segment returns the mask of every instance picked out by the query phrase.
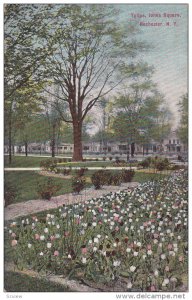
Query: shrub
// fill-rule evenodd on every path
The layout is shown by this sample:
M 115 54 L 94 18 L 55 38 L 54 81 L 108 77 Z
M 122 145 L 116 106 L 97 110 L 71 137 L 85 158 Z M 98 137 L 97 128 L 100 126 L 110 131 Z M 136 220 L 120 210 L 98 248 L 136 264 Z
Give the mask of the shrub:
M 46 181 L 42 183 L 38 184 L 37 191 L 37 192 L 43 200 L 44 199 L 50 200 L 52 196 L 54 196 L 55 195 L 57 191 L 61 189 L 61 184 L 58 184 L 54 183 L 52 178 L 48 178 L 47 181 Z
M 54 171 L 56 174 L 60 174 L 61 173 L 61 169 L 59 168 L 55 168 Z
M 40 168 L 41 166 L 44 170 L 51 171 L 52 171 L 56 168 L 57 164 L 55 161 L 56 160 L 49 159 L 47 160 L 45 160 L 40 163 Z
M 18 189 L 17 188 L 13 183 L 7 182 L 5 180 L 4 187 L 4 201 L 5 201 L 4 203 L 5 207 L 13 203 L 14 203 L 14 201 L 19 195 Z
M 83 168 L 76 170 L 76 172 L 75 172 L 77 176 L 77 177 L 81 177 L 84 176 L 85 172 L 89 171 L 88 170 L 88 168 Z
M 111 183 L 114 185 L 120 185 L 122 181 L 122 177 L 120 173 L 116 173 L 116 174 L 111 175 Z
M 109 160 L 112 161 L 113 157 L 112 158 L 110 155 Z
M 126 182 L 131 182 L 135 174 L 135 171 L 133 170 L 124 170 L 121 172 L 122 182 L 128 183 Z
M 139 163 L 138 165 L 144 168 L 149 168 L 149 167 L 151 163 L 151 157 L 147 157 L 147 158 L 140 162 Z
M 155 158 L 157 159 L 153 162 L 152 160 L 152 163 L 157 170 L 161 171 L 167 169 L 169 165 L 169 162 L 167 158 Z
M 65 169 L 65 168 L 61 170 L 62 174 L 65 175 L 69 175 L 71 171 L 70 167 L 69 169 Z
M 101 188 L 102 185 L 110 185 L 112 182 L 112 175 L 110 171 L 106 170 L 98 170 L 100 171 L 96 171 L 91 177 L 91 180 L 93 184 L 95 187 L 95 189 L 97 189 Z
M 119 164 L 118 163 L 120 162 L 119 157 L 116 156 L 115 159 L 115 163 Z
M 106 161 L 106 157 L 103 157 L 103 161 Z
M 85 179 L 83 177 L 79 177 L 75 176 L 72 178 L 72 186 L 73 192 L 75 192 L 79 194 L 81 190 L 83 190 L 85 186 Z

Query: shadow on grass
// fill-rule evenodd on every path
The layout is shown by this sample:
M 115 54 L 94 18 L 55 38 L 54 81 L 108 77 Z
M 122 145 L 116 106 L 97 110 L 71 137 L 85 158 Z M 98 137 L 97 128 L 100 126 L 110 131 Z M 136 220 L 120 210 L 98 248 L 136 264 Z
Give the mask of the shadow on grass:
M 69 288 L 59 284 L 49 282 L 48 280 L 31 277 L 27 275 L 18 273 L 16 272 L 11 272 L 7 271 L 4 275 L 4 287 L 7 292 L 71 292 L 71 290 L 69 290 Z

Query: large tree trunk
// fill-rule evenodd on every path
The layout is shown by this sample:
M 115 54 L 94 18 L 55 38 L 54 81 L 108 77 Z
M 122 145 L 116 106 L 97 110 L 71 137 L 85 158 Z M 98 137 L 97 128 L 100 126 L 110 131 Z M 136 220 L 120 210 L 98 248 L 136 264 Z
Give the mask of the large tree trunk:
M 74 147 L 72 160 L 75 161 L 81 161 L 83 160 L 82 149 L 82 124 L 73 124 L 73 131 Z
M 28 154 L 28 144 L 25 140 L 25 155 L 27 158 Z

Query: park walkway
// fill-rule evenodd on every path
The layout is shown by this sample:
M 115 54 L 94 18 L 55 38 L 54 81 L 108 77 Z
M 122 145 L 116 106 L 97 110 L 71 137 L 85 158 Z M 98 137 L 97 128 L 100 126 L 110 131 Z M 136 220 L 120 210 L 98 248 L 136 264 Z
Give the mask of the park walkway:
M 132 182 L 128 183 L 122 183 L 121 186 L 103 186 L 100 190 L 95 190 L 93 187 L 85 189 L 78 195 L 73 193 L 70 193 L 50 198 L 52 200 L 44 200 L 40 199 L 36 200 L 31 200 L 24 202 L 8 205 L 10 206 L 5 207 L 4 212 L 4 217 L 5 221 L 11 220 L 18 217 L 24 216 L 42 211 L 45 211 L 51 209 L 57 208 L 64 205 L 63 204 L 67 205 L 86 201 L 93 198 L 97 198 L 105 195 L 111 192 L 126 190 L 135 188 L 139 184 L 136 182 Z
M 103 167 L 105 168 L 101 167 L 85 167 L 89 170 L 117 170 L 128 169 L 132 169 L 136 170 L 138 168 L 136 167 Z M 43 170 L 42 168 L 38 167 L 30 167 L 26 168 L 22 167 L 17 167 L 13 168 L 4 168 L 4 171 L 39 171 Z M 75 166 L 71 167 L 67 166 L 63 168 L 73 170 L 81 169 L 81 167 L 73 167 Z

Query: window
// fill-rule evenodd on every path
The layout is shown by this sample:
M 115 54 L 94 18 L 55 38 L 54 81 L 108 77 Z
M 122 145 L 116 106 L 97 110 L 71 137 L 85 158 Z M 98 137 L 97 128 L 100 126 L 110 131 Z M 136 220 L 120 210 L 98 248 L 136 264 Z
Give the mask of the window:
M 169 144 L 171 144 L 171 140 L 169 140 Z
M 179 144 L 179 140 L 177 140 L 177 144 Z
M 127 149 L 127 146 L 125 145 L 119 145 L 119 150 L 122 151 Z
M 64 150 L 67 150 L 67 146 L 66 147 L 65 145 Z
M 89 146 L 84 146 L 83 150 L 84 149 L 85 150 L 89 150 Z
M 175 140 L 173 140 L 173 144 L 175 144 Z

